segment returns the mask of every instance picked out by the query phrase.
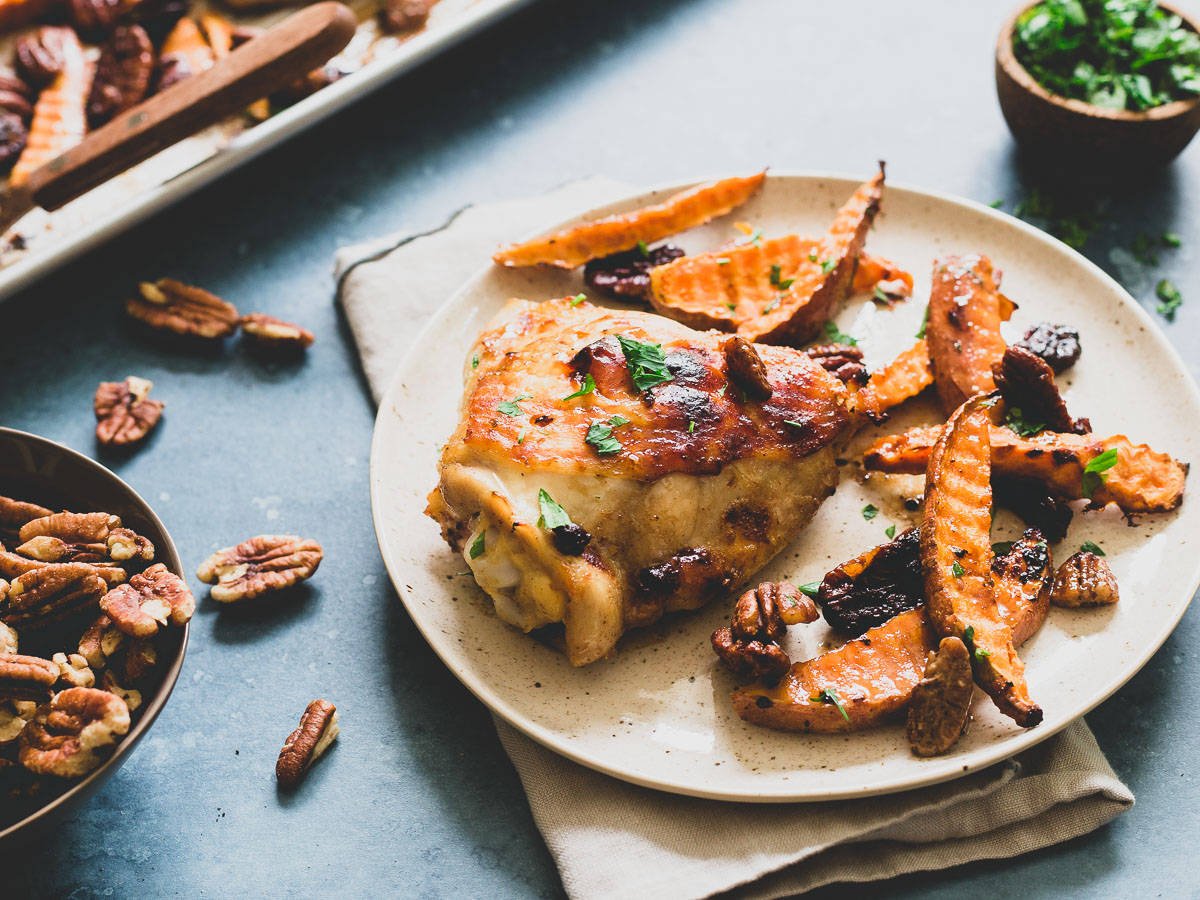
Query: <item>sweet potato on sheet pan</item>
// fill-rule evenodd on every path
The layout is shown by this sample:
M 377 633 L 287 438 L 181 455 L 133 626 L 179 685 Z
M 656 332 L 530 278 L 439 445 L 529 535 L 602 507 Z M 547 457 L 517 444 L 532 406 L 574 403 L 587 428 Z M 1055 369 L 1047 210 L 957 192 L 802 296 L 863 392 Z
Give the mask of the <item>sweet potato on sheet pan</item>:
M 957 408 L 969 397 L 995 390 L 992 368 L 1001 361 L 1006 347 L 1000 332 L 1000 323 L 1004 318 L 998 285 L 991 262 L 985 255 L 940 257 L 934 264 L 927 325 L 925 334 L 935 384 L 947 414 Z
M 850 290 L 855 268 L 870 225 L 879 209 L 884 180 L 883 168 L 875 177 L 858 188 L 836 216 L 828 234 L 816 242 L 793 235 L 684 258 L 651 270 L 651 303 L 657 311 L 694 327 L 734 331 L 751 342 L 800 346 L 812 338 L 824 322 L 831 318 Z
M 591 260 L 653 242 L 700 225 L 741 205 L 760 188 L 765 178 L 765 171 L 750 176 L 729 178 L 687 189 L 651 206 L 571 226 L 550 235 L 507 247 L 493 255 L 494 263 L 508 267 L 547 265 L 567 269 L 578 267 Z
M 84 51 L 73 29 L 62 28 L 63 65 L 60 72 L 42 92 L 36 103 L 26 146 L 10 174 L 10 184 L 22 184 L 34 170 L 54 159 L 81 141 L 87 130 L 86 108 L 91 86 L 93 67 L 85 58 Z
M 1025 728 L 1040 723 L 1043 712 L 1030 697 L 1022 663 L 1015 649 L 1011 628 L 1000 615 L 992 584 L 990 456 L 988 402 L 984 395 L 974 396 L 953 413 L 931 452 L 926 478 L 924 517 L 919 534 L 928 616 L 939 636 L 958 636 L 972 651 L 976 683 L 990 695 L 1000 709 Z
M 1107 437 L 1046 432 L 1024 439 L 1006 427 L 994 426 L 990 429 L 993 468 L 997 474 L 1038 480 L 1053 494 L 1068 499 L 1078 499 L 1084 496 L 1084 471 L 1087 464 L 1109 450 L 1116 450 L 1116 464 L 1101 475 L 1103 479 L 1090 498 L 1094 507 L 1114 502 L 1126 514 L 1165 512 L 1177 508 L 1183 496 L 1188 466 L 1143 444 L 1133 444 L 1124 434 Z M 943 430 L 940 426 L 914 428 L 876 441 L 863 455 L 866 469 L 890 473 L 918 474 L 926 470 L 932 448 Z

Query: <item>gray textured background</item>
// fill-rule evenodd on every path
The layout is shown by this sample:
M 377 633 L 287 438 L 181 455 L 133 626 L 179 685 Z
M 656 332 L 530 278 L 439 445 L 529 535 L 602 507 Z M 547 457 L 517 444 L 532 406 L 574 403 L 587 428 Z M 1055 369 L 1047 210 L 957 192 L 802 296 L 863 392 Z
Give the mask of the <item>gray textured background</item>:
M 429 228 L 469 201 L 524 195 L 594 172 L 643 183 L 741 171 L 758 164 L 863 174 L 882 156 L 895 181 L 1012 205 L 1035 181 L 1017 159 L 994 99 L 990 53 L 1008 3 L 665 0 L 544 2 L 530 6 L 313 131 L 42 283 L 0 310 L 7 362 L 0 377 L 0 423 L 37 432 L 99 457 L 155 504 L 190 567 L 215 548 L 263 531 L 292 531 L 318 538 L 327 550 L 320 574 L 293 601 L 243 613 L 200 603 L 187 664 L 173 700 L 134 757 L 98 797 L 32 850 L 0 855 L 4 893 L 225 896 L 229 894 L 556 895 L 562 889 L 485 712 L 434 658 L 394 598 L 376 549 L 369 513 L 367 467 L 373 412 L 332 295 L 331 258 L 337 246 L 405 227 Z M 1109 758 L 1138 795 L 1137 807 L 1105 830 L 1044 853 L 900 879 L 886 888 L 892 896 L 1196 895 L 1200 871 L 1181 856 L 1200 828 L 1195 775 L 1200 760 L 1198 627 L 1193 613 L 1140 675 L 1088 718 Z M 1107 215 L 1087 251 L 1149 304 L 1154 276 L 1171 274 L 1189 299 L 1168 334 L 1196 372 L 1200 280 L 1192 274 L 1199 244 L 1200 147 L 1162 173 L 1114 172 Z M 241 307 L 295 319 L 316 331 L 318 342 L 301 365 L 263 365 L 230 344 L 223 352 L 184 354 L 147 340 L 125 323 L 119 305 L 137 280 L 166 274 L 206 286 Z M 114 458 L 93 446 L 90 400 L 97 382 L 132 373 L 151 378 L 168 408 L 163 424 L 141 452 Z M 279 745 L 309 698 L 332 698 L 344 713 L 344 736 L 296 795 L 277 796 L 271 770 Z M 1153 273 L 1134 264 L 1126 248 L 1141 229 L 1179 231 L 1185 242 Z

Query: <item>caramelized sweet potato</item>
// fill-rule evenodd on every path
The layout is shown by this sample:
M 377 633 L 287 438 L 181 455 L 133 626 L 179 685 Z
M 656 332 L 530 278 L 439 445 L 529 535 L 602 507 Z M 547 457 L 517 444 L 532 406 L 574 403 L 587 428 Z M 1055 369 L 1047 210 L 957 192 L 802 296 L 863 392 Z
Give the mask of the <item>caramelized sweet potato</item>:
M 81 141 L 87 130 L 86 106 L 90 90 L 93 66 L 85 59 L 83 47 L 72 29 L 62 28 L 63 67 L 52 83 L 44 89 L 37 100 L 26 146 L 10 174 L 10 184 L 22 184 L 34 170 L 54 159 Z
M 990 260 L 982 254 L 964 257 L 946 256 L 934 262 L 926 337 L 934 380 L 944 408 L 949 412 L 959 407 L 969 397 L 995 390 L 992 368 L 1000 362 L 1005 350 L 1005 343 L 1000 333 L 1000 323 L 1004 319 L 1001 296 Z
M 730 178 L 698 186 L 678 193 L 657 204 L 631 211 L 573 225 L 552 234 L 507 247 L 493 255 L 496 264 L 508 267 L 546 265 L 567 269 L 578 267 L 591 260 L 653 242 L 700 225 L 741 205 L 760 188 L 765 178 L 765 171 L 750 176 Z
M 919 394 L 933 382 L 933 378 L 926 341 L 921 339 L 908 349 L 900 353 L 888 364 L 872 373 L 867 383 L 856 395 L 855 408 L 877 424 L 886 420 L 890 409 Z
M 910 528 L 890 542 L 880 545 L 834 568 L 822 580 L 817 596 L 824 618 L 834 629 L 847 634 L 859 635 L 868 629 L 883 623 L 900 613 L 924 604 L 924 583 L 920 565 L 918 531 Z
M 1019 646 L 1040 629 L 1048 613 L 1053 579 L 1052 559 L 1048 543 L 1039 531 L 1031 528 L 1026 530 L 1020 540 L 1014 542 L 1008 552 L 995 557 L 992 564 L 993 590 L 999 615 L 1010 626 L 1014 644 Z
M 977 394 L 953 413 L 931 453 L 926 478 L 924 517 L 920 532 L 921 557 L 929 619 L 940 636 L 957 636 L 972 649 L 976 682 L 991 696 L 999 708 L 1025 728 L 1039 724 L 1043 712 L 1030 697 L 1022 663 L 1015 649 L 1011 628 L 1000 615 L 992 584 L 990 452 L 987 398 Z
M 990 430 L 993 468 L 997 474 L 1038 480 L 1056 496 L 1068 499 L 1082 499 L 1084 471 L 1087 463 L 1109 450 L 1116 450 L 1116 464 L 1101 475 L 1103 479 L 1090 498 L 1094 507 L 1114 502 L 1126 514 L 1165 512 L 1177 508 L 1182 499 L 1189 466 L 1143 444 L 1134 445 L 1124 434 L 1101 439 L 1094 436 L 1043 432 L 1033 437 L 1022 438 L 1007 428 L 994 425 Z M 863 459 L 866 469 L 891 473 L 918 474 L 926 470 L 932 449 L 943 429 L 939 426 L 917 428 L 882 438 L 867 449 Z
M 890 304 L 911 296 L 914 284 L 913 275 L 889 260 L 863 252 L 859 256 L 858 263 L 853 276 L 852 289 L 853 293 L 869 293 L 874 291 L 877 287 L 881 288 L 880 293 Z M 880 299 L 878 294 L 875 299 Z
M 818 242 L 793 235 L 681 259 L 651 271 L 651 303 L 657 311 L 698 329 L 709 328 L 732 331 L 752 342 L 799 346 L 811 339 L 847 296 L 868 229 L 878 211 L 884 182 L 883 167 L 878 174 L 859 188 L 837 214 L 828 234 Z

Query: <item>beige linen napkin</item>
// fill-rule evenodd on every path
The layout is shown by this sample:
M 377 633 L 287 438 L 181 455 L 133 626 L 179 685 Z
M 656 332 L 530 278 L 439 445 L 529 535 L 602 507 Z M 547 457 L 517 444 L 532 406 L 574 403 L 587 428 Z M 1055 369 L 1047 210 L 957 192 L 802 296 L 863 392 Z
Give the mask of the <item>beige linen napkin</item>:
M 570 762 L 497 720 L 498 733 L 522 780 L 536 822 L 558 866 L 566 890 L 572 898 L 699 897 L 730 890 L 747 897 L 774 897 L 803 892 L 833 882 L 865 882 L 915 871 L 945 868 L 974 860 L 1008 857 L 1064 841 L 1098 828 L 1132 805 L 1133 796 L 1112 770 L 1083 720 L 1013 760 L 946 784 L 884 797 L 814 804 L 737 804 L 675 796 L 628 784 Z M 455 215 L 445 226 L 423 234 L 406 233 L 340 251 L 336 259 L 339 294 L 376 401 L 423 324 L 464 279 L 479 269 L 500 242 L 630 192 L 628 187 L 605 179 L 576 182 L 541 197 L 468 208 Z

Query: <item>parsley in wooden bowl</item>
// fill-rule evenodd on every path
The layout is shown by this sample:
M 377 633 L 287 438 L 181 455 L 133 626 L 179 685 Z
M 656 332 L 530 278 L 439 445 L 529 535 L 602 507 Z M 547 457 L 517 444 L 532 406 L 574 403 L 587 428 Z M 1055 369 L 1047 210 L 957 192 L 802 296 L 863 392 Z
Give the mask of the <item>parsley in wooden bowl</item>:
M 1043 0 L 1022 6 L 1002 27 L 996 50 L 995 74 L 1001 109 L 1013 135 L 1024 150 L 1071 170 L 1107 170 L 1118 166 L 1163 164 L 1177 156 L 1200 128 L 1200 29 L 1195 21 L 1166 4 L 1147 0 Z

